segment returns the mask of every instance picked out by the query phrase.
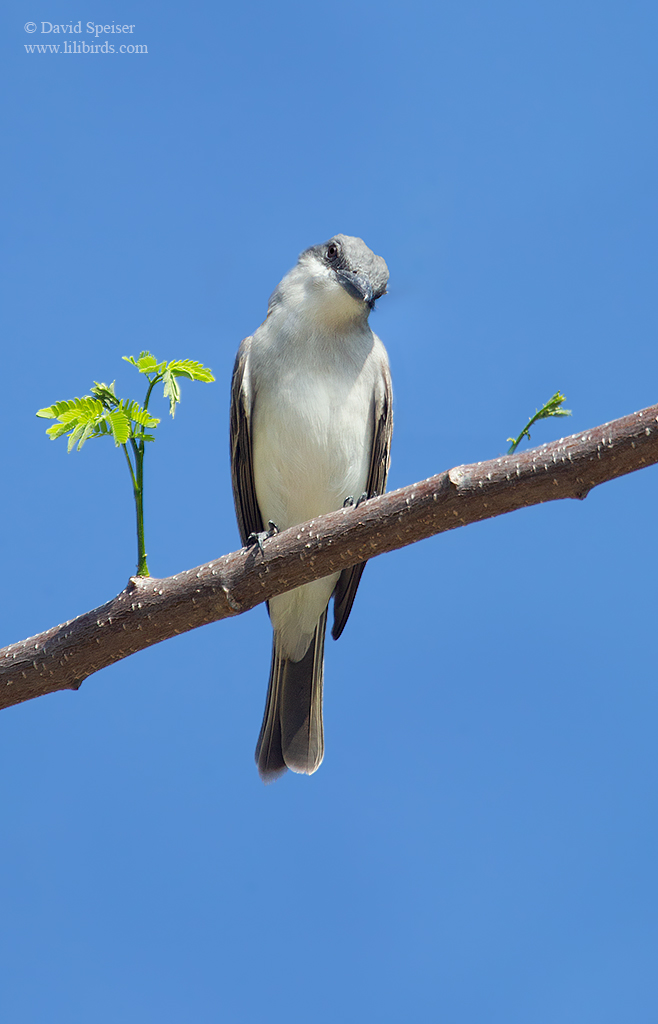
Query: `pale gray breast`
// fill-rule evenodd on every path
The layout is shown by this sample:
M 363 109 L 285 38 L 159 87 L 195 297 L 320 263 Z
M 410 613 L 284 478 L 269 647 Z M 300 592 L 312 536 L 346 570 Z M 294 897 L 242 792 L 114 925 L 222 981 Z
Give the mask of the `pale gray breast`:
M 271 519 L 282 529 L 341 506 L 348 494 L 358 495 L 364 490 L 368 474 L 372 441 L 372 406 L 375 389 L 375 366 L 370 358 L 341 358 L 340 350 L 325 349 L 323 353 L 306 345 L 293 353 L 289 350 L 282 359 L 280 351 L 264 350 L 255 357 L 254 370 L 255 387 L 252 427 L 255 484 L 259 503 L 264 519 Z

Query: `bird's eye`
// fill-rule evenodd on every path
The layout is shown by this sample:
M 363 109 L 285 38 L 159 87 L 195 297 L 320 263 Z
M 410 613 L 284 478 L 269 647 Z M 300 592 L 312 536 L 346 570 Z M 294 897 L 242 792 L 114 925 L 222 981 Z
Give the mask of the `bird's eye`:
M 330 243 L 332 244 L 328 245 L 326 254 L 328 259 L 333 260 L 338 256 L 339 251 L 338 246 L 334 243 Z

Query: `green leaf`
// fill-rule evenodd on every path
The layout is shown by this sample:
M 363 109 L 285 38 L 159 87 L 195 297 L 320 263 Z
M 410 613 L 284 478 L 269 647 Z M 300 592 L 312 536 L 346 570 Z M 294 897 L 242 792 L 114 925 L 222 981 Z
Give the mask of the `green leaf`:
M 92 425 L 91 423 L 87 423 L 85 426 L 79 442 L 77 448 L 78 451 L 80 451 L 86 440 L 94 436 L 98 436 L 97 429 L 98 425 Z
M 155 357 L 149 352 L 145 350 L 141 352 L 137 360 L 132 356 L 122 358 L 138 368 L 140 373 L 161 375 L 166 366 L 166 362 L 158 363 Z
M 154 428 L 159 424 L 160 419 L 154 417 L 140 406 L 136 401 L 122 400 L 119 407 L 124 411 L 125 415 L 132 421 L 144 427 Z
M 131 435 L 131 425 L 130 420 L 123 410 L 118 408 L 106 414 L 115 442 L 115 446 L 125 444 Z
M 36 417 L 47 418 L 52 419 L 57 418 L 57 414 L 52 406 L 40 409 L 36 413 Z
M 60 421 L 46 430 L 48 435 L 52 440 L 69 433 L 68 452 L 72 451 L 75 446 L 80 450 L 85 442 L 91 437 L 99 436 L 110 432 L 110 428 L 104 421 L 106 416 L 111 415 L 101 400 L 90 396 L 59 402 L 38 412 L 43 418 L 56 419 Z M 111 395 L 112 391 L 104 385 L 98 385 Z
M 170 414 L 174 418 L 176 405 L 180 400 L 180 389 L 173 373 L 168 368 L 163 372 L 162 377 L 164 384 L 164 397 L 169 399 L 170 405 Z
M 536 422 L 542 419 L 553 417 L 572 416 L 572 411 L 561 407 L 566 400 L 565 396 L 558 391 L 532 416 L 517 438 L 508 438 L 507 440 L 512 442 L 507 454 L 514 453 L 525 435 L 530 440 L 529 428 Z
M 52 440 L 68 434 L 68 451 L 80 450 L 88 439 L 104 436 L 112 436 L 116 446 L 122 446 L 130 474 L 136 506 L 138 559 L 137 572 L 139 576 L 149 576 L 144 541 L 143 492 L 142 484 L 143 476 L 144 443 L 156 440 L 151 432 L 161 421 L 149 413 L 147 408 L 154 386 L 161 381 L 164 386 L 164 397 L 169 400 L 172 417 L 181 398 L 178 377 L 205 382 L 215 381 L 212 372 L 197 361 L 187 360 L 157 361 L 153 354 L 145 350 L 137 357 L 124 355 L 123 359 L 147 377 L 148 384 L 144 406 L 133 400 L 117 398 L 114 381 L 109 384 L 95 381 L 90 395 L 54 403 L 37 411 L 36 416 L 54 421 L 45 431 Z
M 180 377 L 205 382 L 213 382 L 215 378 L 209 368 L 204 367 L 201 363 L 191 360 L 171 360 L 161 374 L 164 385 L 164 397 L 170 401 L 170 415 L 175 416 L 175 407 L 181 400 L 181 393 L 176 378 Z
M 71 452 L 84 433 L 88 424 L 78 422 L 71 433 L 68 441 L 67 452 Z
M 103 407 L 101 402 L 89 396 L 82 397 L 56 403 L 47 409 L 41 410 L 36 414 L 50 418 L 57 418 L 67 423 L 79 418 L 86 421 L 103 413 Z
M 58 423 L 46 429 L 47 435 L 53 440 L 67 433 L 71 428 L 70 424 Z
M 72 411 L 78 410 L 82 411 L 85 407 L 84 403 L 94 400 L 86 396 L 82 399 L 78 398 L 57 402 L 51 406 L 40 410 L 35 415 L 45 418 L 61 418 L 63 414 Z
M 173 360 L 168 363 L 167 370 L 175 376 L 182 376 L 192 380 L 204 382 L 214 382 L 215 379 L 211 370 L 200 363 L 192 360 Z
M 143 352 L 140 356 L 137 364 L 140 372 L 143 373 L 152 373 L 157 372 L 159 364 L 154 356 L 148 352 Z
M 101 401 L 105 408 L 111 409 L 116 407 L 119 403 L 115 393 L 115 381 L 108 385 L 94 381 L 94 386 L 91 390 L 94 397 Z

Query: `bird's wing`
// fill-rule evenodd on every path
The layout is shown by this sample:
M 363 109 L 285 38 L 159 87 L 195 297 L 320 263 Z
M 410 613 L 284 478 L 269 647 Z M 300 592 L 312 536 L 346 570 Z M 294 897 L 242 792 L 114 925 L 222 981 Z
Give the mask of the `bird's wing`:
M 252 399 L 247 367 L 251 338 L 246 338 L 241 344 L 237 355 L 233 373 L 231 391 L 230 430 L 231 466 L 233 493 L 239 530 L 243 546 L 250 534 L 263 531 L 263 523 L 257 500 L 254 481 L 252 452 L 251 425 Z
M 383 377 L 383 394 L 374 404 L 373 442 L 367 488 L 368 498 L 384 494 L 390 459 L 390 449 L 393 423 L 392 416 L 392 388 L 389 367 L 385 362 L 382 369 Z M 364 562 L 342 571 L 334 592 L 334 620 L 332 630 L 332 637 L 338 640 L 346 624 L 366 562 Z

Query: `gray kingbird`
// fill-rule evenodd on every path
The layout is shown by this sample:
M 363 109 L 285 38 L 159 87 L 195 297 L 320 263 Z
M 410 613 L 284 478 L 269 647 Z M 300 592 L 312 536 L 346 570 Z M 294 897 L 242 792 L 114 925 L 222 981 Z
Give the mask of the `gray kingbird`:
M 233 374 L 231 400 L 231 458 L 234 501 L 243 546 L 289 528 L 364 497 L 382 494 L 385 490 L 392 430 L 392 390 L 386 350 L 367 322 L 375 301 L 385 293 L 389 274 L 384 259 L 374 254 L 360 238 L 338 234 L 325 243 L 308 248 L 270 296 L 266 320 L 239 348 Z M 322 708 L 324 642 L 328 601 L 334 596 L 333 638 L 338 639 L 346 625 L 365 562 L 269 600 L 268 609 L 274 633 L 268 695 L 256 755 L 260 775 L 267 783 L 287 769 L 311 775 L 320 766 L 324 751 Z

